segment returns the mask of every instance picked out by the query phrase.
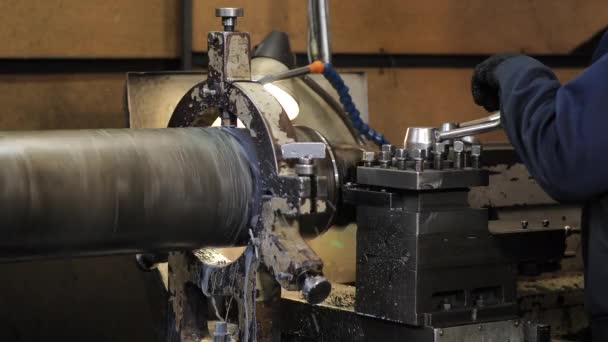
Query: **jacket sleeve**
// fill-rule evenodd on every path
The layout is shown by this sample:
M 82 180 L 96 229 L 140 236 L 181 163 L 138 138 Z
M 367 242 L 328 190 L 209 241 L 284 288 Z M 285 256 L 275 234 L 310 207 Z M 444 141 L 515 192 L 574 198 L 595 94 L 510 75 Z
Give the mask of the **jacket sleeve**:
M 525 56 L 514 57 L 499 65 L 496 71 L 500 86 L 501 109 L 503 125 L 512 144 L 531 174 L 547 193 L 559 201 L 583 201 L 608 192 L 608 55 L 604 55 L 577 78 L 562 86 L 549 68 L 532 58 Z

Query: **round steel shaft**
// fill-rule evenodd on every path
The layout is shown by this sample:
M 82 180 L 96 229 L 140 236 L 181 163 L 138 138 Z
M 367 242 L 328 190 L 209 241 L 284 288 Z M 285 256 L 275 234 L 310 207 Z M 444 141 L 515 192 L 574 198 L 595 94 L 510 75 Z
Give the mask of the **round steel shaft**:
M 52 256 L 76 256 L 192 249 L 204 246 L 225 246 L 243 244 L 247 238 L 247 229 L 254 186 L 250 163 L 240 142 L 246 142 L 237 131 L 214 128 L 168 128 L 139 130 L 132 129 L 64 131 L 14 132 L 0 133 L 0 261 L 28 259 Z

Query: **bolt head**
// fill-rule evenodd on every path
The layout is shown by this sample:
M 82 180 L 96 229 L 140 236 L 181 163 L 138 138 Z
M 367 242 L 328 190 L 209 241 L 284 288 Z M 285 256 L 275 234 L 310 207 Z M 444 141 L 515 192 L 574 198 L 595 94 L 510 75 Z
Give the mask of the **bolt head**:
M 459 153 L 463 152 L 465 147 L 463 142 L 461 141 L 454 141 L 453 146 L 453 148 L 454 152 Z
M 381 162 L 388 161 L 390 161 L 392 157 L 390 152 L 386 151 L 381 151 L 380 153 L 379 151 L 379 156 L 378 160 Z
M 434 153 L 442 154 L 445 153 L 446 147 L 447 146 L 443 143 L 434 143 L 433 148 Z
M 521 228 L 523 229 L 527 229 L 528 227 L 528 221 L 524 220 L 522 220 L 521 223 Z
M 373 162 L 376 160 L 376 156 L 375 152 L 368 151 L 364 151 L 362 154 L 362 161 L 367 162 Z
M 216 8 L 215 13 L 216 17 L 243 17 L 244 15 L 244 9 L 242 8 L 231 8 L 227 7 L 225 8 Z
M 394 157 L 398 159 L 406 159 L 407 157 L 407 151 L 404 149 L 400 148 L 395 150 Z
M 382 151 L 384 151 L 392 153 L 393 149 L 393 146 L 390 144 L 383 144 L 381 148 Z
M 471 155 L 474 156 L 481 156 L 482 152 L 482 146 L 480 145 L 472 145 L 471 148 Z

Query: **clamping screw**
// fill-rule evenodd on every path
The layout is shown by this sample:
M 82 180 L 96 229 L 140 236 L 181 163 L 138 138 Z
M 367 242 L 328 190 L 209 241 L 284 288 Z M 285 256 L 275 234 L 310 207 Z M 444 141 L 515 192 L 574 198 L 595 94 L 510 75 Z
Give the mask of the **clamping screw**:
M 393 145 L 389 144 L 383 144 L 381 147 L 381 151 L 389 152 L 392 156 L 393 150 Z
M 446 145 L 443 143 L 434 143 L 433 148 L 432 155 L 433 153 L 433 167 L 438 170 L 441 170 L 443 167 L 443 158 L 445 151 Z
M 424 171 L 424 161 L 426 160 L 427 156 L 426 152 L 428 152 L 424 149 L 416 149 L 411 151 L 411 156 L 415 163 L 415 170 L 416 172 L 420 172 Z
M 216 8 L 215 13 L 217 17 L 222 17 L 222 23 L 224 27 L 224 31 L 233 32 L 235 28 L 237 19 L 239 17 L 244 17 L 244 12 L 243 8 Z
M 391 152 L 383 150 L 379 152 L 379 156 L 378 160 L 381 168 L 387 168 L 390 166 L 392 158 Z
M 396 150 L 395 151 L 394 156 L 396 163 L 396 167 L 400 170 L 404 170 L 406 167 L 407 152 L 405 149 L 401 148 Z
M 362 154 L 362 159 L 364 166 L 369 167 L 373 166 L 373 165 L 376 160 L 376 156 L 375 152 L 369 151 L 364 151 Z
M 480 160 L 482 152 L 482 146 L 480 145 L 472 145 L 471 149 L 472 167 L 473 168 L 480 168 Z
M 453 145 L 454 157 L 454 168 L 459 169 L 463 168 L 462 167 L 462 155 L 464 151 L 464 143 L 461 141 L 454 141 Z

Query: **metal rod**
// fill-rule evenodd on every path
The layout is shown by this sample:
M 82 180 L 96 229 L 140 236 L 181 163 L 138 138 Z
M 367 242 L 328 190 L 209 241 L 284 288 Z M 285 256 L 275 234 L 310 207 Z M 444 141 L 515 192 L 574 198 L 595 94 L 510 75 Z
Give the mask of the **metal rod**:
M 308 66 L 300 67 L 296 68 L 270 75 L 263 76 L 263 77 L 257 80 L 259 83 L 264 84 L 271 83 L 277 81 L 305 75 L 311 73 L 309 65 Z
M 448 140 L 487 132 L 495 130 L 501 127 L 501 123 L 500 120 L 492 120 L 480 124 L 463 127 L 443 132 L 439 131 L 435 131 L 435 137 L 436 141 Z
M 490 115 L 484 118 L 473 120 L 466 122 L 461 123 L 460 122 L 459 127 L 466 127 L 497 120 L 500 120 L 501 116 L 501 115 L 500 111 L 495 111 L 497 112 L 494 112 Z
M 331 39 L 329 31 L 329 11 L 328 0 L 308 0 L 308 52 L 309 62 L 316 60 L 320 60 L 325 63 L 331 63 Z
M 319 32 L 318 32 L 320 52 L 320 60 L 326 63 L 331 63 L 331 49 L 330 44 L 329 21 L 329 17 L 328 0 L 318 0 L 318 24 Z
M 56 256 L 83 256 L 199 248 L 205 246 L 231 246 L 245 243 L 254 187 L 249 158 L 244 152 L 238 132 L 215 128 L 137 129 L 62 131 L 14 132 L 0 133 L 0 219 L 0 262 Z

